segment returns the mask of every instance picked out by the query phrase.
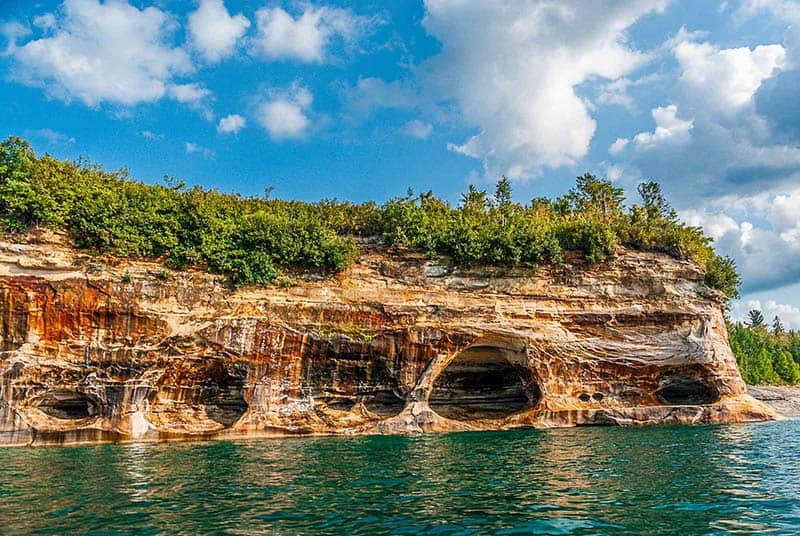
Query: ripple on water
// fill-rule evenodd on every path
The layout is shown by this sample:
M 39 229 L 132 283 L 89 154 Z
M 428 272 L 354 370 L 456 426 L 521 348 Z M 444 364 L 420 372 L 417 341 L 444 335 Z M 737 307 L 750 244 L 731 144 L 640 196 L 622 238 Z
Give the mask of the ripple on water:
M 126 534 L 295 534 L 302 533 L 325 534 L 729 534 L 761 532 L 797 534 L 800 521 L 800 420 L 758 425 L 636 428 L 596 428 L 409 436 L 287 439 L 257 441 L 95 446 L 72 448 L 0 449 L 0 532 L 63 534 L 94 532 Z

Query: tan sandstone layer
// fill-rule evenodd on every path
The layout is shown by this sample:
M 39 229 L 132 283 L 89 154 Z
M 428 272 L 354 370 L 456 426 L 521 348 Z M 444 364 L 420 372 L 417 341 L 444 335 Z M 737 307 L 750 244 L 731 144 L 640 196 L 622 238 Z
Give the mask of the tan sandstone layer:
M 719 294 L 705 286 L 696 264 L 659 254 L 620 250 L 610 262 L 589 266 L 579 259 L 538 269 L 458 268 L 411 253 L 365 245 L 358 263 L 334 277 L 296 273 L 294 286 L 231 291 L 221 278 L 198 272 L 165 272 L 156 264 L 96 259 L 53 243 L 26 244 L 0 243 L 0 445 L 15 445 L 307 434 L 396 433 L 609 424 L 619 425 L 744 422 L 776 418 L 776 412 L 747 395 L 727 341 Z

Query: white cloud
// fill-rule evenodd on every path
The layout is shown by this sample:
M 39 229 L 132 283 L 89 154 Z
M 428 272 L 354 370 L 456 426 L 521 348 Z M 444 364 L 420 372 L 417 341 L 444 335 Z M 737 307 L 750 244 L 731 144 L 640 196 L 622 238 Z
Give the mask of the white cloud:
M 278 141 L 303 138 L 313 123 L 306 114 L 314 97 L 308 89 L 295 84 L 288 92 L 276 92 L 270 99 L 259 106 L 257 116 L 258 121 L 267 131 L 273 140 Z
M 16 44 L 17 40 L 30 34 L 31 30 L 27 27 L 15 21 L 10 21 L 6 22 L 0 23 L 0 35 L 2 35 L 6 41 L 6 46 L 2 53 L 0 56 L 11 55 L 16 48 Z
M 269 60 L 296 60 L 309 63 L 323 63 L 327 58 L 327 50 L 333 41 L 338 39 L 347 44 L 352 44 L 365 30 L 369 20 L 354 14 L 348 9 L 306 6 L 302 14 L 295 18 L 280 7 L 258 9 L 256 13 L 257 34 L 253 41 L 253 52 Z
M 429 123 L 424 122 L 415 119 L 406 123 L 402 128 L 402 132 L 409 136 L 421 139 L 427 139 L 433 131 L 433 126 Z
M 90 106 L 96 106 L 103 102 L 130 105 L 158 100 L 166 94 L 174 77 L 192 72 L 192 64 L 185 50 L 168 44 L 175 25 L 169 15 L 153 6 L 140 10 L 121 0 L 102 3 L 96 0 L 65 0 L 63 7 L 63 18 L 56 22 L 57 28 L 50 36 L 32 40 L 11 50 L 15 63 L 12 72 L 12 78 L 24 84 L 42 88 L 51 96 L 67 101 L 76 99 Z
M 207 159 L 214 159 L 215 155 L 214 151 L 210 149 L 196 144 L 192 142 L 184 142 L 184 145 L 186 154 L 199 154 Z
M 697 43 L 690 41 L 683 41 L 674 46 L 674 54 L 682 70 L 680 80 L 686 87 L 689 93 L 704 104 L 725 111 L 736 110 L 751 103 L 753 96 L 765 80 L 773 76 L 785 66 L 786 50 L 780 45 L 760 45 L 752 49 L 745 47 L 729 49 L 720 49 L 708 43 Z
M 466 123 L 474 126 L 480 132 L 463 143 L 449 145 L 452 150 L 483 160 L 485 175 L 496 176 L 505 172 L 509 177 L 522 178 L 533 176 L 543 167 L 555 167 L 574 163 L 586 155 L 596 127 L 584 100 L 576 94 L 575 87 L 593 77 L 615 80 L 627 75 L 646 60 L 646 56 L 628 46 L 623 32 L 643 15 L 666 7 L 666 0 L 586 2 L 577 0 L 558 2 L 534 1 L 520 2 L 444 0 L 426 0 L 427 14 L 423 23 L 426 29 L 442 43 L 442 51 L 423 66 L 427 80 L 443 97 L 455 100 Z
M 776 315 L 781 319 L 785 329 L 789 329 L 796 330 L 800 329 L 800 308 L 794 306 L 789 304 L 779 303 L 774 300 L 767 300 L 763 301 L 758 299 L 743 299 L 734 306 L 731 316 L 737 321 L 744 322 L 748 321 L 748 311 L 755 309 L 761 311 L 767 324 L 771 325 Z
M 45 128 L 41 129 L 25 131 L 27 135 L 44 139 L 51 144 L 75 144 L 75 138 L 49 128 Z
M 691 137 L 690 131 L 693 127 L 693 120 L 684 120 L 677 117 L 677 107 L 674 105 L 654 108 L 651 112 L 656 124 L 655 132 L 641 132 L 634 136 L 633 141 L 637 148 L 646 149 L 657 145 L 670 144 L 683 144 L 689 141 Z
M 679 78 L 669 99 L 673 104 L 652 110 L 656 125 L 655 131 L 636 134 L 625 149 L 620 141 L 609 151 L 626 167 L 626 176 L 661 179 L 672 193 L 673 201 L 678 207 L 687 205 L 707 209 L 710 200 L 727 194 L 748 195 L 764 187 L 790 183 L 792 176 L 800 171 L 800 148 L 795 141 L 773 133 L 774 118 L 763 118 L 754 102 L 765 80 L 788 68 L 784 48 L 779 45 L 770 45 L 725 49 L 709 43 L 696 43 L 703 35 L 681 28 L 677 35 L 667 41 L 662 49 L 675 55 L 678 62 Z
M 251 23 L 244 15 L 240 14 L 231 17 L 222 0 L 200 0 L 199 8 L 189 16 L 188 27 L 193 45 L 209 63 L 216 63 L 232 55 L 239 39 L 243 37 Z
M 387 82 L 379 78 L 369 77 L 360 79 L 352 86 L 345 86 L 342 90 L 342 99 L 351 119 L 362 120 L 375 110 L 381 108 L 413 109 L 427 106 L 428 102 L 421 96 L 411 82 L 398 80 Z
M 246 122 L 245 118 L 237 114 L 231 114 L 219 120 L 217 128 L 218 133 L 237 133 L 246 126 Z
M 56 19 L 54 13 L 47 13 L 34 17 L 33 21 L 33 25 L 38 28 L 45 29 L 51 29 L 56 27 Z
M 618 105 L 633 111 L 635 107 L 634 99 L 629 94 L 629 89 L 650 84 L 663 79 L 663 75 L 656 73 L 652 73 L 637 79 L 632 79 L 625 77 L 610 81 L 602 87 L 597 97 L 597 103 L 604 105 Z
M 155 133 L 151 131 L 147 130 L 144 130 L 139 133 L 143 138 L 150 140 L 159 140 L 164 139 L 165 136 L 163 134 Z
M 617 155 L 621 153 L 625 149 L 629 143 L 629 140 L 626 138 L 617 138 L 613 144 L 609 148 L 609 153 L 612 155 Z
M 772 289 L 797 282 L 800 271 L 800 188 L 796 187 L 788 190 L 763 192 L 749 196 L 733 195 L 722 197 L 707 203 L 704 209 L 683 211 L 680 216 L 689 224 L 702 226 L 708 235 L 714 238 L 717 251 L 735 258 L 742 274 L 746 291 Z
M 188 84 L 176 84 L 168 87 L 168 93 L 170 97 L 199 111 L 207 121 L 213 121 L 214 115 L 206 100 L 211 96 L 211 91 L 196 83 L 190 83 Z
M 191 83 L 187 84 L 183 84 L 173 85 L 168 88 L 169 95 L 179 102 L 193 104 L 201 102 L 211 95 L 211 91 L 203 87 L 196 83 Z

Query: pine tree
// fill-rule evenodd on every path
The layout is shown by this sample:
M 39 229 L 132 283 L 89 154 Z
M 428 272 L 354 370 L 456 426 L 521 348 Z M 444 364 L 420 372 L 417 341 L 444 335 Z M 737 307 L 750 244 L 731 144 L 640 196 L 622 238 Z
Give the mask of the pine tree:
M 748 316 L 749 322 L 749 326 L 753 328 L 764 327 L 765 323 L 764 317 L 762 311 L 755 309 L 749 310 Z
M 464 210 L 468 212 L 485 212 L 487 205 L 487 194 L 484 190 L 479 190 L 473 185 L 469 185 L 467 192 L 461 195 L 461 205 Z
M 494 197 L 495 205 L 502 210 L 506 210 L 512 203 L 512 191 L 510 181 L 506 176 L 502 176 L 500 180 L 497 182 Z
M 781 320 L 779 316 L 776 315 L 773 320 L 772 325 L 773 332 L 777 335 L 779 335 L 785 333 L 785 330 Z
M 800 380 L 800 366 L 794 360 L 790 352 L 786 350 L 778 350 L 774 356 L 773 367 L 775 373 L 779 376 L 781 380 L 789 384 L 797 384 Z
M 780 378 L 773 368 L 772 360 L 770 355 L 766 348 L 762 348 L 756 355 L 754 360 L 752 372 L 753 383 L 758 384 L 776 384 L 780 383 Z

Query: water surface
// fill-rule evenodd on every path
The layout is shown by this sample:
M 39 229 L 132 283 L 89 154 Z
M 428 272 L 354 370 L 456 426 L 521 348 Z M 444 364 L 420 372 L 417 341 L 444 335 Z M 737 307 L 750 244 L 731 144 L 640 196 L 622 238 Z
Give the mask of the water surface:
M 625 428 L 589 428 L 401 436 L 342 437 L 25 449 L 0 449 L 0 534 L 209 534 L 650 534 L 745 534 L 767 531 L 777 534 L 800 534 L 800 420 L 755 425 Z

